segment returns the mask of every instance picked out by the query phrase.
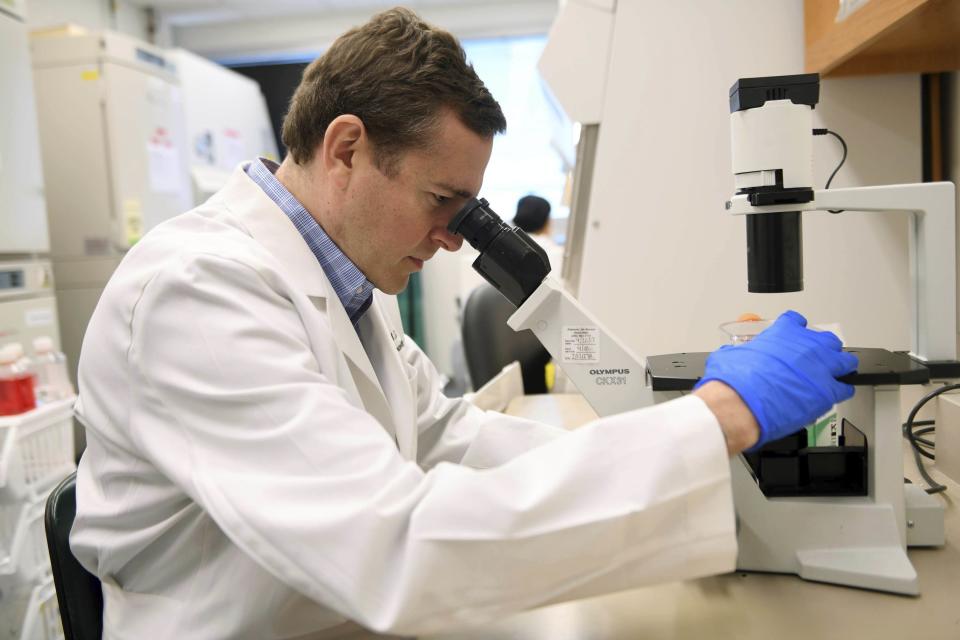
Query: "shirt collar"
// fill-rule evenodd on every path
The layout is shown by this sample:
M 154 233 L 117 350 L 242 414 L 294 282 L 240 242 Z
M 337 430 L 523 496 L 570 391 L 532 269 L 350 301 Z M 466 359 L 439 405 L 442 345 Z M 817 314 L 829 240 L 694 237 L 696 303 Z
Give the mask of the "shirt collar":
M 305 208 L 274 175 L 279 165 L 265 158 L 258 158 L 249 164 L 246 170 L 249 176 L 291 220 L 318 261 L 355 327 L 371 303 L 374 286 L 330 238 Z

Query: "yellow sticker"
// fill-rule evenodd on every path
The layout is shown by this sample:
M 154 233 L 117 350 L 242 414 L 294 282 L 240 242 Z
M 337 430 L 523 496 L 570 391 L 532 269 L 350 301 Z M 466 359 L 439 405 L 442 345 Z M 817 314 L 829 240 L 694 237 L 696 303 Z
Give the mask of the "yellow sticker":
M 97 80 L 99 77 L 99 71 L 94 69 L 95 70 L 86 70 L 81 72 L 81 77 L 83 80 L 90 81 Z
M 128 198 L 123 201 L 123 215 L 124 229 L 128 245 L 132 247 L 143 236 L 143 217 L 142 206 L 140 200 L 136 198 Z

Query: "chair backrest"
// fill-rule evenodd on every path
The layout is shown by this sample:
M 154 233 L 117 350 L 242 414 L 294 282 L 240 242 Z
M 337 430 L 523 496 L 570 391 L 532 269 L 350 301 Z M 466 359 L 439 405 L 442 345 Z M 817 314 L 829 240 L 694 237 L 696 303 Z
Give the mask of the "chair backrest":
M 69 536 L 76 513 L 76 473 L 73 473 L 59 484 L 48 497 L 45 514 L 45 528 L 48 548 L 65 640 L 100 640 L 102 633 L 103 599 L 100 581 L 83 568 L 72 553 L 69 544 Z
M 464 307 L 462 327 L 462 338 L 467 366 L 474 389 L 478 389 L 502 370 L 504 366 L 516 360 L 520 363 L 525 394 L 546 393 L 545 365 L 550 361 L 550 355 L 530 330 L 516 332 L 507 325 L 507 320 L 517 308 L 491 285 L 484 283 L 471 292 Z

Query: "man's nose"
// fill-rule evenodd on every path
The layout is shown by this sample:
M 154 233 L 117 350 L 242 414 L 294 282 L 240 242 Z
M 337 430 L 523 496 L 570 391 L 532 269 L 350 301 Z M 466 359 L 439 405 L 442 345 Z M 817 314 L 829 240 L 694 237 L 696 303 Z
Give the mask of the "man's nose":
M 431 233 L 431 239 L 445 250 L 453 252 L 459 250 L 463 242 L 463 237 L 458 234 L 454 234 L 448 231 L 446 227 L 436 227 Z

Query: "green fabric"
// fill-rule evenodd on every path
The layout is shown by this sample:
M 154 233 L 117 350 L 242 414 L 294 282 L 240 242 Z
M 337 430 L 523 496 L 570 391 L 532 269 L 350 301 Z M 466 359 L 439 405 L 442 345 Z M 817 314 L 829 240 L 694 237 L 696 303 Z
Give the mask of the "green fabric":
M 420 346 L 424 347 L 424 329 L 422 303 L 422 289 L 421 274 L 418 272 L 411 274 L 407 287 L 398 295 L 398 300 L 404 332 L 409 336 Z

